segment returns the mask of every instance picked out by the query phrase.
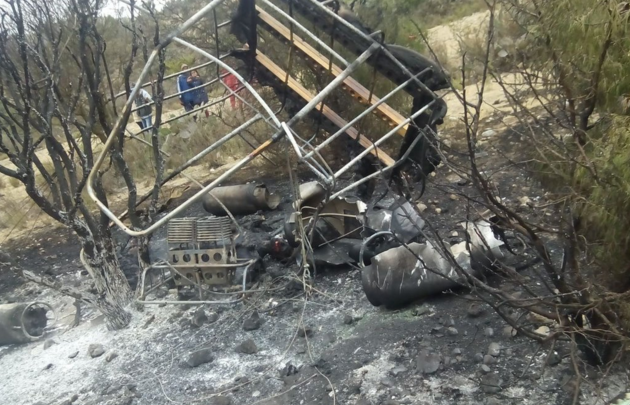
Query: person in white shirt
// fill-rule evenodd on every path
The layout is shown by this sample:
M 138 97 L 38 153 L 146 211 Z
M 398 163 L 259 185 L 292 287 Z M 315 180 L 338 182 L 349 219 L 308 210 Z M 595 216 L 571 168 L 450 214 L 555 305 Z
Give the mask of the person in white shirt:
M 136 111 L 138 115 L 141 119 L 141 126 L 143 130 L 152 127 L 152 104 L 153 100 L 150 94 L 145 90 L 141 88 L 136 96 L 135 101 Z M 131 90 L 133 91 L 133 86 Z

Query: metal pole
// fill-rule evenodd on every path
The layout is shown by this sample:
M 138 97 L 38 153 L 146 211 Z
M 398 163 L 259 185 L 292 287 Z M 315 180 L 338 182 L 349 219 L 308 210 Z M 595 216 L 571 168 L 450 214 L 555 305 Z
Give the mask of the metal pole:
M 335 51 L 322 41 L 309 30 L 302 26 L 299 22 L 272 3 L 267 0 L 263 0 L 268 6 L 280 14 L 287 19 L 313 40 L 319 45 L 321 46 L 336 59 L 340 62 L 346 67 L 350 64 Z
M 412 78 L 397 87 L 381 99 L 376 103 L 372 105 L 360 114 L 350 121 L 340 129 L 323 142 L 312 151 L 303 157 L 305 158 L 309 158 L 316 152 L 327 146 L 339 136 L 344 133 L 352 126 L 358 121 L 364 117 L 384 103 L 390 98 L 410 83 L 414 79 Z M 423 74 L 430 69 L 426 69 L 416 75 L 415 78 Z
M 378 171 L 367 176 L 344 188 L 336 193 L 330 197 L 330 200 L 333 200 L 349 190 L 353 189 L 377 176 L 384 174 L 388 172 L 401 165 L 408 157 L 415 146 L 422 138 L 422 136 L 418 136 L 412 143 L 404 154 L 394 165 L 382 168 Z
M 372 42 L 377 42 L 371 36 L 367 35 L 363 32 L 336 14 L 331 10 L 315 0 L 299 0 L 302 1 L 309 1 L 337 20 L 337 21 L 365 39 Z M 414 79 L 414 75 L 395 57 L 391 53 L 384 44 L 381 50 L 409 77 Z M 418 79 L 415 77 L 414 82 L 425 91 L 434 98 L 437 98 L 437 95 Z
M 392 136 L 397 133 L 398 130 L 403 127 L 421 114 L 428 110 L 433 103 L 436 101 L 434 100 L 416 112 L 410 117 L 406 119 L 385 135 L 375 142 L 371 146 L 367 148 L 362 152 L 354 159 L 347 164 L 336 173 L 335 174 L 336 179 L 349 169 L 372 150 L 378 146 Z

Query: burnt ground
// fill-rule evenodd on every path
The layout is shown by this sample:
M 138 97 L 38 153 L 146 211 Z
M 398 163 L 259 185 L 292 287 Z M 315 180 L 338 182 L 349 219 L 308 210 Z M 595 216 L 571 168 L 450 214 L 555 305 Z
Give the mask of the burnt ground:
M 397 310 L 372 307 L 362 291 L 360 271 L 349 267 L 318 271 L 311 290 L 304 291 L 293 275 L 297 267 L 266 260 L 267 270 L 256 287 L 267 290 L 237 304 L 208 306 L 203 309 L 210 319 L 198 328 L 191 323 L 198 308 L 147 306 L 141 312 L 135 309 L 132 324 L 123 331 L 108 331 L 97 314 L 87 310 L 81 324 L 74 329 L 57 328 L 48 339 L 57 343 L 44 349 L 44 342 L 0 349 L 0 397 L 5 405 L 48 404 L 305 404 L 566 404 L 572 402 L 573 367 L 565 346 L 556 346 L 548 360 L 549 351 L 519 335 L 513 337 L 501 319 L 484 304 L 476 311 L 467 290 L 447 292 Z M 554 217 L 553 207 L 534 208 L 547 202 L 542 189 L 527 177 L 525 168 L 507 163 L 503 153 L 508 151 L 511 158 L 520 158 L 517 134 L 511 132 L 486 138 L 477 150 L 481 168 L 492 175 L 501 196 L 528 217 L 542 219 Z M 90 282 L 81 273 L 76 242 L 69 232 L 53 230 L 5 244 L 2 249 L 21 265 L 83 287 Z M 421 202 L 427 207 L 423 216 L 446 242 L 461 242 L 462 230 L 458 224 L 466 218 L 470 207 L 465 196 L 475 196 L 473 187 L 443 166 L 431 178 Z M 0 302 L 41 300 L 53 303 L 61 314 L 71 314 L 72 302 L 32 284 L 24 284 L 19 276 L 3 270 L 0 274 Z M 581 398 L 583 404 L 603 404 L 629 387 L 627 375 L 621 367 L 608 375 L 589 367 Z M 256 179 L 266 184 L 271 191 L 286 196 L 280 209 L 263 215 L 238 218 L 248 232 L 247 243 L 256 244 L 267 238 L 269 231 L 281 225 L 290 201 L 287 184 L 273 179 Z M 181 366 L 189 352 L 208 347 L 214 360 L 193 369 Z M 122 248 L 121 263 L 130 277 L 135 273 L 135 254 Z M 256 311 L 261 319 L 259 328 L 245 331 L 243 324 Z M 234 348 L 250 338 L 256 344 L 252 354 L 236 352 Z M 103 344 L 105 355 L 92 359 L 87 352 L 90 344 Z M 204 215 L 200 204 L 194 204 L 185 215 Z M 515 289 L 507 280 L 494 280 L 498 288 Z M 551 240 L 552 254 L 559 261 L 561 253 Z M 163 235 L 157 232 L 153 242 L 157 249 Z M 127 239 L 118 235 L 122 247 Z M 521 203 L 528 196 L 530 205 Z M 118 356 L 107 361 L 112 352 Z

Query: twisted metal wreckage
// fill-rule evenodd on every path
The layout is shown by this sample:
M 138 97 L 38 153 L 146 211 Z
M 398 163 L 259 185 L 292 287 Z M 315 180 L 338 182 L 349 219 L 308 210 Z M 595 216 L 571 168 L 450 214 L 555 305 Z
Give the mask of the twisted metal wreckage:
M 389 207 L 369 206 L 355 196 L 370 197 L 369 184 L 380 177 L 395 183 L 403 195 L 411 182 L 422 182 L 441 162 L 437 130 L 447 112 L 446 103 L 434 92 L 450 88 L 448 75 L 433 62 L 408 48 L 386 43 L 382 32 L 370 32 L 347 7 L 336 0 L 319 1 L 311 0 L 242 0 L 238 1 L 212 0 L 165 39 L 151 54 L 137 82 L 143 83 L 159 52 L 171 43 L 179 44 L 208 59 L 202 66 L 216 65 L 217 78 L 205 84 L 223 86 L 228 94 L 214 102 L 219 104 L 234 95 L 245 105 L 244 123 L 183 164 L 189 167 L 257 123 L 263 122 L 273 135 L 241 160 L 180 205 L 145 229 L 131 229 L 99 199 L 92 187 L 96 174 L 103 166 L 107 153 L 126 123 L 121 118 L 116 124 L 90 174 L 88 190 L 90 196 L 115 224 L 132 237 L 146 236 L 167 225 L 167 238 L 162 257 L 141 275 L 141 303 L 181 303 L 177 301 L 145 300 L 147 294 L 167 282 L 174 283 L 181 292 L 190 286 L 198 290 L 199 300 L 185 303 L 226 303 L 239 301 L 207 301 L 214 288 L 235 285 L 244 292 L 251 285 L 264 255 L 295 259 L 306 269 L 319 265 L 357 265 L 362 268 L 363 288 L 372 305 L 397 306 L 458 286 L 468 275 L 479 276 L 503 255 L 504 240 L 498 237 L 492 224 L 484 221 L 462 223 L 468 240 L 450 247 L 429 241 L 423 233 L 424 222 L 412 203 L 401 197 Z M 294 186 L 293 209 L 284 225 L 267 245 L 253 253 L 239 244 L 244 232 L 235 216 L 276 209 L 280 201 L 262 185 L 219 187 L 265 151 L 280 143 L 317 177 L 317 181 Z M 207 16 L 214 19 L 216 49 L 214 55 L 181 39 L 179 35 Z M 314 95 L 292 73 L 296 56 L 330 80 Z M 348 111 L 336 111 L 325 101 L 338 92 L 349 94 L 365 107 L 359 114 L 348 116 Z M 289 58 L 285 69 L 263 52 L 271 37 L 288 47 Z M 335 172 L 324 156 L 325 149 L 340 145 L 348 150 L 349 160 Z M 220 56 L 219 33 L 224 27 L 244 45 L 240 48 Z M 251 85 L 252 77 L 262 86 L 271 87 L 282 103 L 276 112 Z M 410 113 L 404 116 L 386 103 L 401 92 L 413 99 Z M 389 129 L 380 134 L 372 127 L 367 135 L 359 129 L 364 119 L 373 114 L 389 124 Z M 200 199 L 210 216 L 197 218 L 180 218 L 185 210 Z M 328 134 L 324 136 L 306 136 L 298 125 L 307 117 Z M 352 77 L 363 65 L 372 70 L 371 90 Z M 389 80 L 394 88 L 380 97 L 373 93 L 376 76 Z M 395 160 L 381 148 L 397 136 L 404 138 Z M 224 23 L 217 23 L 218 6 L 236 6 L 232 18 Z M 133 88 L 121 116 L 128 117 L 137 92 L 148 84 Z M 241 86 L 235 91 L 220 80 L 227 74 L 235 75 Z M 350 184 L 341 177 L 353 168 L 361 177 Z M 320 33 L 316 35 L 304 25 L 309 23 Z M 130 4 L 131 10 L 147 11 Z M 326 44 L 319 36 L 330 38 Z

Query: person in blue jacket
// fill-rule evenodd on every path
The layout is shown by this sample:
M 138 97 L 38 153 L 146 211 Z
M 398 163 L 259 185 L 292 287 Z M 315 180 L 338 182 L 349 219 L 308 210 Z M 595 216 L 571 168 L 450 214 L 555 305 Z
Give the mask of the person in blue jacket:
M 206 88 L 203 87 L 204 82 L 203 81 L 196 70 L 191 72 L 191 81 L 190 86 L 197 89 L 193 91 L 194 95 L 194 99 L 193 103 L 194 107 L 200 106 L 205 104 L 209 101 L 207 93 Z
M 192 78 L 189 74 L 185 73 L 181 73 L 178 77 L 177 84 L 177 92 L 180 93 L 189 89 L 193 88 L 192 83 Z M 191 111 L 194 107 L 195 91 L 189 91 L 185 93 L 179 95 L 181 104 L 184 106 L 186 112 Z M 188 65 L 184 64 L 180 67 L 182 71 L 188 69 Z

